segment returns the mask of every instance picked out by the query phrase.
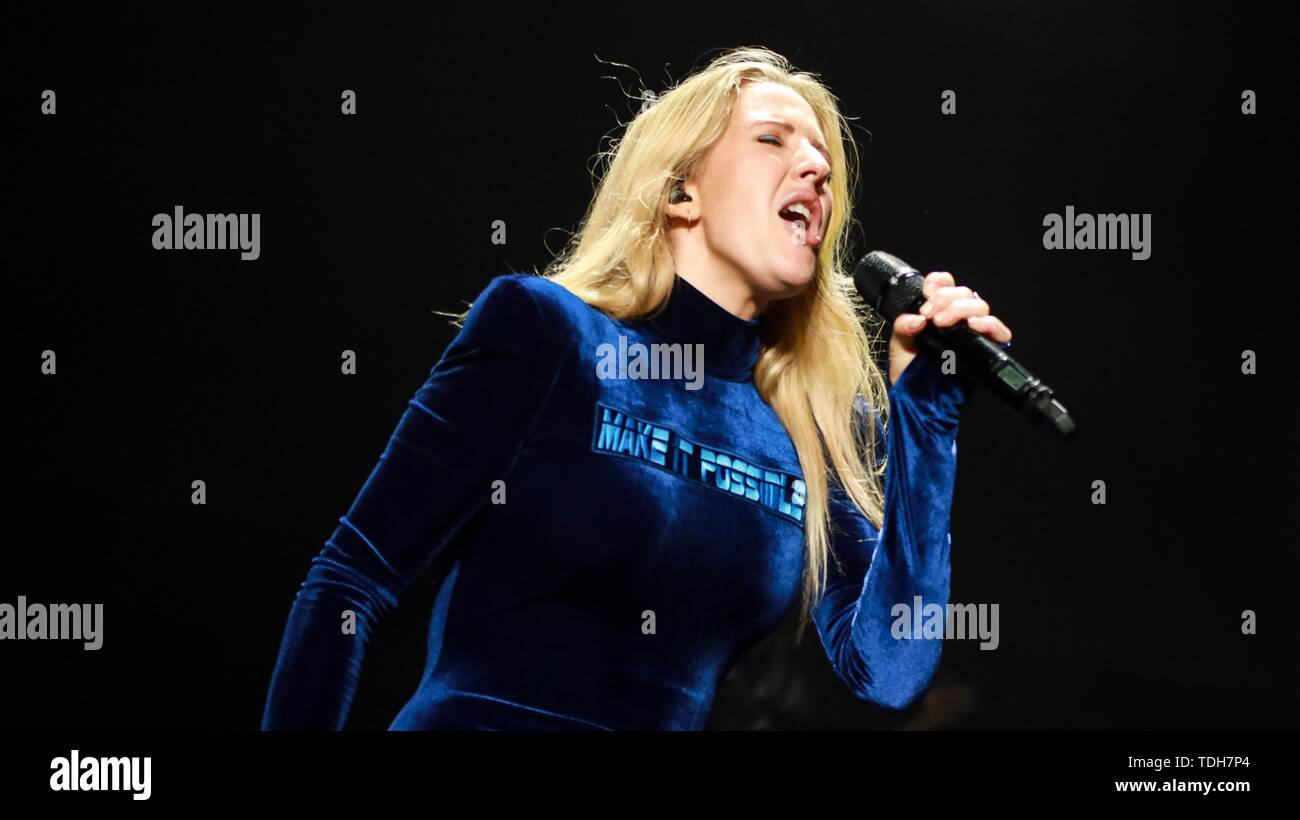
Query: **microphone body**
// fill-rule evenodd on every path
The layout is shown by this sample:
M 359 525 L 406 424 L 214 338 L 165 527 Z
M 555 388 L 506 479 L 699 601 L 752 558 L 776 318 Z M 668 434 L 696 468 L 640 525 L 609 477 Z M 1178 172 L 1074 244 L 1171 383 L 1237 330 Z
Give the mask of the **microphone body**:
M 1055 398 L 1051 389 L 993 342 L 964 323 L 945 328 L 935 327 L 932 322 L 927 324 L 919 335 L 921 341 L 937 351 L 955 352 L 957 371 L 983 387 L 1035 424 L 1047 424 L 1064 436 L 1071 436 L 1076 427 L 1065 407 Z M 873 251 L 860 260 L 854 271 L 854 283 L 867 304 L 891 323 L 904 313 L 917 313 L 926 299 L 922 290 L 924 277 L 897 257 L 882 251 Z

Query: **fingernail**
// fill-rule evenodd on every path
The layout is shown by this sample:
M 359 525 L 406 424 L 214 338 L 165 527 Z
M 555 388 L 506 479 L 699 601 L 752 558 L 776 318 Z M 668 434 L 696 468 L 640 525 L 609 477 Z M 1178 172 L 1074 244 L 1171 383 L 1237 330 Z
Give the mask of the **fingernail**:
M 933 305 L 927 301 L 920 309 L 920 313 L 925 316 L 929 316 L 933 310 Z
M 918 328 L 925 324 L 926 319 L 922 316 L 918 316 L 913 318 L 912 323 L 912 327 Z

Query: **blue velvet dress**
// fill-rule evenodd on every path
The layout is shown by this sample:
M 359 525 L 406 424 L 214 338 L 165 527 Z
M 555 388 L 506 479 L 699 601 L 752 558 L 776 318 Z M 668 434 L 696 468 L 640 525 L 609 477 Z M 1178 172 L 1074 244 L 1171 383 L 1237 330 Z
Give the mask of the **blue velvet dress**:
M 436 570 L 442 577 L 431 617 L 426 665 L 417 689 L 390 725 L 392 729 L 698 729 L 704 725 L 718 684 L 735 662 L 799 604 L 804 552 L 804 489 L 795 449 L 775 411 L 758 396 L 751 374 L 760 349 L 759 320 L 742 321 L 678 277 L 667 306 L 656 318 L 616 322 L 549 279 L 514 273 L 494 279 L 475 302 L 463 327 L 411 400 L 371 475 L 311 566 L 293 604 L 266 700 L 263 729 L 343 727 L 371 633 L 413 582 Z M 905 708 L 924 692 L 938 663 L 942 640 L 893 637 L 894 604 L 948 603 L 950 569 L 949 514 L 955 475 L 957 418 L 974 384 L 941 372 L 938 357 L 924 348 L 890 389 L 891 415 L 878 452 L 887 453 L 884 525 L 877 531 L 832 484 L 832 550 L 827 589 L 812 619 L 833 670 L 857 696 L 891 708 Z M 659 379 L 641 378 L 644 353 L 703 345 L 703 372 L 657 370 Z

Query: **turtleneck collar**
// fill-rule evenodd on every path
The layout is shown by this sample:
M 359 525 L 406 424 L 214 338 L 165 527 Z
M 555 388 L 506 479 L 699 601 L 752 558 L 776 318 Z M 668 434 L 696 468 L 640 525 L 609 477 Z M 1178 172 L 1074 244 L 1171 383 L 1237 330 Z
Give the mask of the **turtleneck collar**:
M 732 381 L 745 381 L 750 379 L 761 348 L 760 319 L 743 320 L 715 302 L 680 276 L 675 276 L 674 286 L 666 305 L 659 314 L 647 320 L 657 333 L 669 343 L 703 344 L 704 371 L 708 374 Z

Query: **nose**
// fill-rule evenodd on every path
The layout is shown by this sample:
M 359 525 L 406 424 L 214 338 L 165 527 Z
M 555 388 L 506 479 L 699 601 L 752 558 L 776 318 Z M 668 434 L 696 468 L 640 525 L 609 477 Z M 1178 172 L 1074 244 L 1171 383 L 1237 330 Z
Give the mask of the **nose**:
M 800 179 L 811 181 L 815 186 L 820 184 L 831 172 L 830 164 L 822 153 L 810 142 L 805 139 L 799 158 L 797 168 L 797 174 Z

